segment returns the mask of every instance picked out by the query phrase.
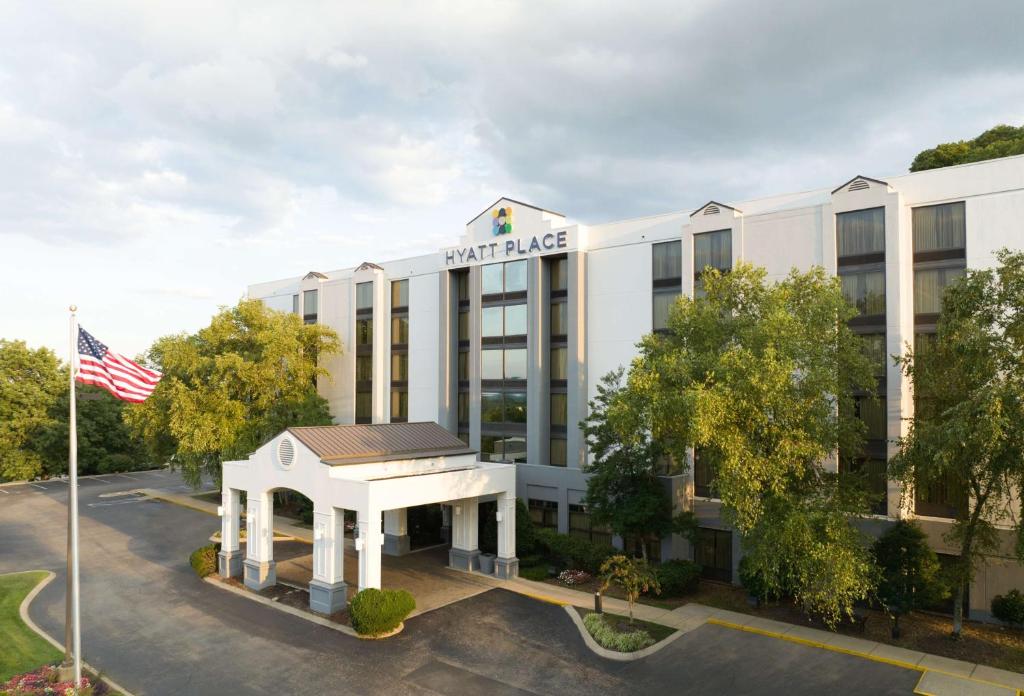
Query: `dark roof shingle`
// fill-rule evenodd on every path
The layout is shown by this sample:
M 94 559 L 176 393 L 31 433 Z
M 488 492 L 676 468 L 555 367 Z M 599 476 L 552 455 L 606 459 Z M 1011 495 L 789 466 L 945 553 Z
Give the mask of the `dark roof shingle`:
M 293 427 L 288 429 L 299 441 L 315 453 L 325 463 L 330 465 L 363 463 L 378 461 L 476 453 L 457 437 L 434 422 L 415 422 L 365 425 L 344 425 Z

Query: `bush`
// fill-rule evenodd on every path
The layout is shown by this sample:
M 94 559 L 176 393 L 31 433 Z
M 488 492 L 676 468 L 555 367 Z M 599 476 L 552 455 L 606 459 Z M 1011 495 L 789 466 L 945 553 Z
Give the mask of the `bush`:
M 608 558 L 620 552 L 612 546 L 605 544 L 595 543 L 583 538 L 558 533 L 551 529 L 543 528 L 536 530 L 536 539 L 538 544 L 556 564 L 565 568 L 569 567 L 581 569 L 593 574 L 599 572 L 602 563 Z
M 610 625 L 603 614 L 589 613 L 584 618 L 585 627 L 598 644 L 607 649 L 623 652 L 634 652 L 655 644 L 654 639 L 643 629 L 627 632 L 620 632 Z
M 751 597 L 754 597 L 760 601 L 764 601 L 768 599 L 768 588 L 761 574 L 751 569 L 747 557 L 743 557 L 740 561 L 739 566 L 739 578 L 742 585 Z
M 545 565 L 536 565 L 524 566 L 520 565 L 519 572 L 519 577 L 529 580 L 538 581 L 543 581 L 549 577 L 548 567 Z
M 701 574 L 701 567 L 690 561 L 679 559 L 673 559 L 662 563 L 655 571 L 663 594 L 672 597 L 676 597 L 692 593 L 697 590 Z
M 200 578 L 216 573 L 218 569 L 218 561 L 217 556 L 220 546 L 219 544 L 210 544 L 196 549 L 190 556 L 190 564 Z
M 558 576 L 559 581 L 569 586 L 574 586 L 584 584 L 588 582 L 593 578 L 587 571 L 568 569 L 561 572 Z
M 991 603 L 991 611 L 994 617 L 1006 623 L 1017 626 L 1024 625 L 1024 594 L 1015 589 L 1004 595 L 998 595 L 994 597 Z
M 372 636 L 387 633 L 396 629 L 416 606 L 413 596 L 405 590 L 381 590 L 374 588 L 367 588 L 357 593 L 350 602 L 349 611 L 352 626 L 359 634 Z

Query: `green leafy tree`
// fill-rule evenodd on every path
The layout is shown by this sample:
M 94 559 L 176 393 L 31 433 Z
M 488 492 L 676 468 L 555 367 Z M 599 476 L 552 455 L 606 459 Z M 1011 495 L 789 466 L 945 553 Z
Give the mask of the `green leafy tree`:
M 85 475 L 144 469 L 153 465 L 149 458 L 141 440 L 128 429 L 122 418 L 126 403 L 115 398 L 106 391 L 96 387 L 78 384 L 76 389 L 78 472 Z M 38 430 L 32 448 L 39 453 L 44 464 L 45 473 L 52 476 L 66 474 L 68 465 L 69 421 L 69 395 L 66 368 L 63 372 L 63 388 L 51 407 L 49 423 Z
M 928 544 L 926 535 L 917 524 L 902 519 L 893 526 L 874 543 L 873 552 L 880 574 L 877 596 L 891 620 L 892 638 L 900 638 L 899 617 L 920 609 L 933 605 L 948 596 L 948 591 L 941 579 L 941 567 L 937 555 Z
M 688 447 L 716 452 L 716 492 L 723 502 L 723 513 L 741 537 L 751 571 L 761 576 L 767 594 L 792 593 L 807 611 L 819 614 L 831 625 L 852 612 L 853 602 L 866 596 L 873 585 L 873 567 L 865 539 L 850 523 L 850 516 L 868 511 L 867 497 L 823 466 L 839 451 L 855 452 L 863 445 L 864 424 L 853 416 L 853 393 L 874 388 L 872 367 L 859 338 L 846 325 L 856 311 L 843 297 L 839 281 L 818 268 L 806 273 L 792 272 L 781 283 L 766 284 L 765 271 L 742 263 L 726 275 L 709 268 L 703 276 L 705 298 L 681 297 L 671 311 L 667 333 L 645 336 L 628 377 L 630 414 L 615 416 L 619 432 L 648 432 L 679 461 L 684 461 Z
M 596 524 L 607 526 L 628 542 L 641 541 L 642 556 L 646 558 L 647 543 L 674 531 L 690 535 L 689 514 L 673 519 L 672 503 L 659 476 L 661 463 L 665 461 L 667 451 L 653 436 L 642 405 L 630 401 L 637 395 L 623 388 L 621 368 L 604 376 L 597 386 L 597 396 L 589 403 L 589 417 L 581 424 L 593 460 L 585 469 L 590 476 L 584 502 Z
M 44 457 L 35 449 L 33 439 L 35 434 L 51 425 L 52 409 L 62 389 L 66 391 L 67 372 L 61 370 L 60 363 L 55 354 L 47 348 L 30 349 L 24 341 L 0 340 L 0 480 L 29 480 L 42 475 L 46 470 Z
M 221 461 L 245 457 L 286 427 L 329 424 L 331 420 L 326 401 L 316 393 L 315 379 L 329 379 L 327 371 L 318 365 L 318 359 L 340 351 L 339 339 L 331 329 L 320 324 L 305 325 L 297 315 L 270 310 L 258 300 L 242 300 L 236 307 L 225 308 L 213 317 L 210 325 L 194 334 L 171 335 L 157 340 L 146 355 L 146 361 L 165 375 L 148 400 L 125 409 L 125 422 L 144 441 L 152 459 L 179 467 L 187 480 L 196 485 L 204 471 L 219 479 Z
M 890 461 L 889 476 L 903 482 L 907 496 L 917 487 L 940 483 L 958 490 L 963 498 L 946 541 L 960 548 L 952 576 L 954 604 L 952 636 L 961 637 L 964 593 L 982 556 L 999 548 L 997 524 L 1010 518 L 1009 500 L 1024 487 L 1024 253 L 1003 250 L 998 253 L 999 266 L 994 269 L 967 271 L 966 275 L 945 291 L 934 340 L 922 341 L 900 359 L 905 374 L 912 380 L 915 396 L 915 413 L 905 437 L 900 440 L 900 453 Z M 1024 556 L 1024 540 L 1018 523 L 1017 555 Z
M 603 592 L 612 584 L 618 586 L 626 596 L 630 623 L 634 621 L 633 608 L 641 593 L 653 592 L 659 595 L 661 590 L 660 584 L 656 574 L 650 567 L 645 559 L 633 559 L 623 555 L 616 555 L 610 557 L 603 562 L 600 568 L 600 576 L 602 580 L 601 591 Z
M 914 172 L 960 164 L 987 160 L 1016 155 L 1024 154 L 1024 127 L 1015 127 L 1007 125 L 998 125 L 986 131 L 973 140 L 943 143 L 919 153 L 914 159 L 909 170 Z

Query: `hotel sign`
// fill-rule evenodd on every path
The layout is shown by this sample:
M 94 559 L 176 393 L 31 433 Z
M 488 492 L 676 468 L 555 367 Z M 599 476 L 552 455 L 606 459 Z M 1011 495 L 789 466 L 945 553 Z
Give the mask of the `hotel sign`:
M 484 262 L 502 261 L 560 250 L 568 248 L 567 231 L 562 230 L 533 236 L 484 243 L 441 251 L 445 256 L 445 265 L 459 265 Z

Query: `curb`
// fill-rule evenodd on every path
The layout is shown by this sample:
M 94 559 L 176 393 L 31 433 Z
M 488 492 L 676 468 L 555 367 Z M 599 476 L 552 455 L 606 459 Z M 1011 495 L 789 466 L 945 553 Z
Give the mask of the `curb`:
M 224 583 L 212 576 L 203 577 L 203 581 L 221 589 L 235 594 L 255 602 L 275 609 L 352 637 L 359 638 L 355 630 L 348 626 L 343 625 L 283 604 Z
M 43 571 L 48 574 L 28 593 L 19 606 L 20 619 L 31 629 L 63 654 L 64 646 L 43 630 L 30 618 L 28 611 L 30 604 L 35 598 L 56 576 L 52 571 Z M 126 696 L 134 696 L 134 694 L 107 676 L 102 675 L 101 679 L 107 683 L 110 687 Z M 100 671 L 82 659 L 82 666 L 100 676 Z M 3 574 L 12 575 L 38 571 L 29 570 Z
M 634 652 L 621 652 L 608 649 L 600 646 L 586 628 L 581 617 L 575 607 L 571 605 L 562 605 L 578 629 L 585 643 L 590 650 L 601 657 L 615 661 L 626 662 L 639 660 L 647 657 L 657 652 L 670 644 L 692 629 L 677 629 L 670 635 L 655 644 Z

